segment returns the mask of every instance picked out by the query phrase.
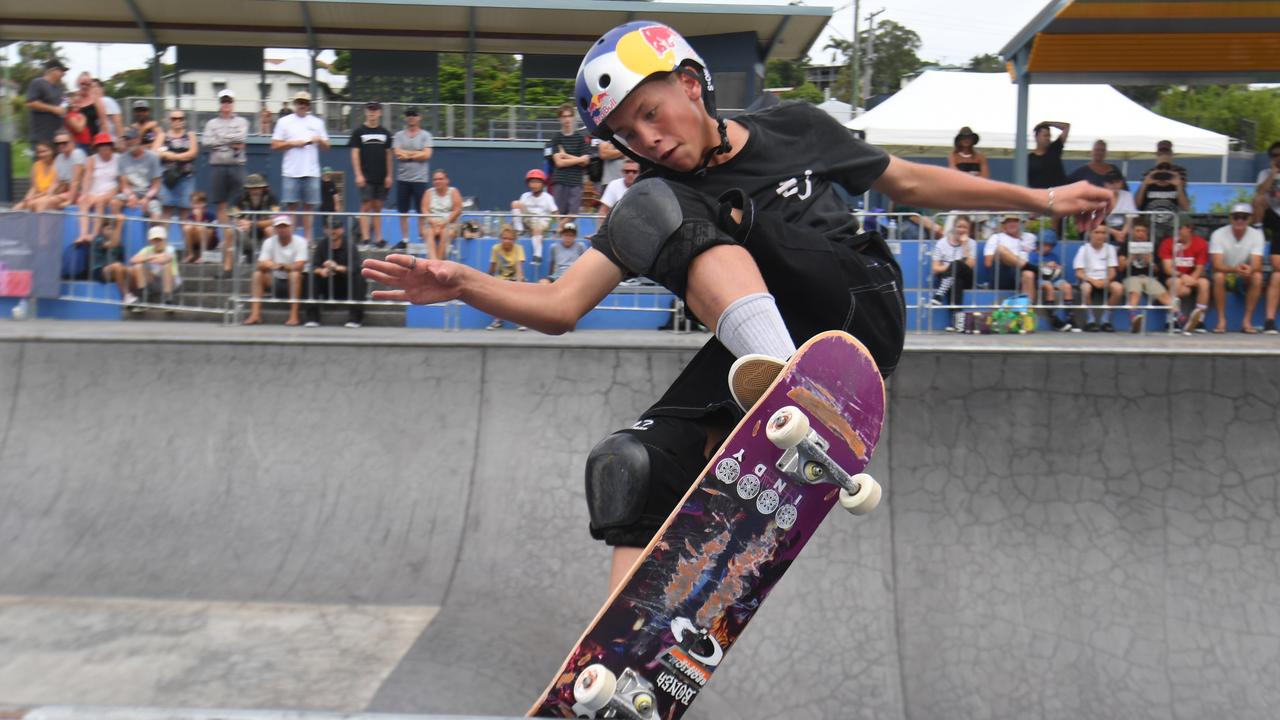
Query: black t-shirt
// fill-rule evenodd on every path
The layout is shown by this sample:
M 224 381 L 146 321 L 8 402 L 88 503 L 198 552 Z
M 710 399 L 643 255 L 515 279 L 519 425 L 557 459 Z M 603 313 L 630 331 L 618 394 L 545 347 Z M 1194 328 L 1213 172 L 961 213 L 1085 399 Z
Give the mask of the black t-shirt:
M 580 156 L 588 154 L 589 143 L 583 133 L 575 133 L 570 135 L 558 134 L 547 142 L 544 148 L 544 156 L 550 161 L 552 156 L 560 149 L 571 155 Z M 553 171 L 551 180 L 553 184 L 562 184 L 572 186 L 582 185 L 585 166 L 557 167 L 552 162 Z
M 1105 174 L 1111 170 L 1119 170 L 1113 165 L 1108 164 L 1109 170 L 1102 173 L 1098 173 L 1091 169 L 1089 165 L 1085 164 L 1072 171 L 1068 177 L 1069 182 L 1076 182 L 1084 180 L 1098 187 L 1105 187 Z
M 1028 154 L 1028 186 L 1034 188 L 1050 188 L 1067 184 L 1067 178 L 1062 163 L 1061 157 L 1064 146 L 1064 140 L 1060 137 L 1050 144 L 1042 156 L 1032 152 Z
M 29 126 L 29 135 L 33 142 L 51 142 L 54 136 L 63 125 L 64 118 L 53 113 L 31 109 L 30 113 Z M 54 106 L 59 106 L 63 103 L 64 93 L 62 86 L 53 84 L 42 76 L 32 80 L 28 87 L 26 98 L 30 101 L 37 101 Z
M 390 131 L 381 126 L 371 128 L 363 124 L 353 132 L 349 141 L 350 147 L 358 149 L 361 172 L 368 184 L 378 185 L 384 182 L 388 172 L 386 157 L 392 138 Z
M 1153 179 L 1148 185 L 1139 210 L 1146 211 L 1166 211 L 1174 213 L 1180 212 L 1181 208 L 1178 202 L 1179 196 L 1178 187 L 1172 183 Z M 1184 189 L 1187 177 L 1187 171 L 1185 167 L 1171 163 L 1167 169 L 1152 167 L 1144 173 L 1144 180 L 1154 173 L 1178 173 L 1181 177 Z
M 337 185 L 332 181 L 326 180 L 322 180 L 321 185 L 321 200 L 319 210 L 321 212 L 336 212 L 335 201 L 335 196 L 337 193 Z
M 1140 253 L 1135 257 L 1131 257 L 1129 246 L 1129 239 L 1121 242 L 1112 242 L 1116 246 L 1117 258 L 1129 258 L 1127 269 L 1123 271 L 1117 270 L 1116 280 L 1122 281 L 1128 277 L 1147 276 L 1160 276 L 1158 260 L 1154 259 L 1154 252 L 1146 252 Z

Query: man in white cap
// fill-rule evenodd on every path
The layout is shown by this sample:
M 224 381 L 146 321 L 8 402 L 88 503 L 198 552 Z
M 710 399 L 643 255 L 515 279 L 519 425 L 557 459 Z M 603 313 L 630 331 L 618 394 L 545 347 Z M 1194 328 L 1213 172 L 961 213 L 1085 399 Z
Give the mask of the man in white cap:
M 257 267 L 252 280 L 252 301 L 249 317 L 244 321 L 245 325 L 262 324 L 261 302 L 264 292 L 270 291 L 273 298 L 287 297 L 291 300 L 289 317 L 285 324 L 289 326 L 299 326 L 299 301 L 301 297 L 303 274 L 308 257 L 308 242 L 306 238 L 292 232 L 293 221 L 288 214 L 276 215 L 272 222 L 274 233 L 265 239 L 259 253 Z
M 1231 207 L 1229 224 L 1216 229 L 1210 236 L 1210 260 L 1212 268 L 1213 298 L 1217 315 L 1217 324 L 1213 332 L 1224 333 L 1227 327 L 1225 312 L 1226 296 L 1227 292 L 1243 293 L 1245 297 L 1245 312 L 1240 330 L 1248 335 L 1258 332 L 1253 325 L 1252 318 L 1262 292 L 1263 282 L 1262 261 L 1265 241 L 1262 231 L 1249 225 L 1254 209 L 1249 203 L 1236 203 Z
M 319 149 L 330 149 L 329 136 L 321 119 L 310 113 L 311 95 L 302 90 L 294 96 L 292 114 L 283 116 L 277 121 L 272 138 L 272 150 L 283 151 L 281 199 L 286 208 L 296 211 L 299 207 L 308 212 L 314 210 L 321 201 Z M 312 215 L 303 215 L 303 226 L 307 237 L 312 237 Z
M 245 144 L 249 131 L 248 120 L 234 114 L 234 93 L 229 89 L 224 89 L 218 93 L 219 113 L 206 123 L 202 137 L 201 143 L 209 153 L 208 160 L 210 170 L 209 201 L 216 206 L 217 222 L 225 226 L 229 221 L 229 205 L 238 202 L 243 191 L 245 176 Z M 229 247 L 229 238 L 224 238 L 224 243 Z

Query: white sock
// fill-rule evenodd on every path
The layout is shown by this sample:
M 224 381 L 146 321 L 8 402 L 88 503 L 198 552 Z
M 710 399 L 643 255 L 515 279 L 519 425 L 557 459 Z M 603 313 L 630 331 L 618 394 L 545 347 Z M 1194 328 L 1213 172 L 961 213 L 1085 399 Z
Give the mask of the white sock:
M 539 259 L 542 255 L 543 238 L 539 235 L 534 235 L 531 239 L 531 243 L 533 250 L 533 256 Z
M 756 293 L 737 299 L 722 312 L 716 327 L 716 335 L 736 358 L 753 352 L 781 359 L 786 359 L 795 352 L 796 348 L 778 311 L 774 297 L 767 293 Z

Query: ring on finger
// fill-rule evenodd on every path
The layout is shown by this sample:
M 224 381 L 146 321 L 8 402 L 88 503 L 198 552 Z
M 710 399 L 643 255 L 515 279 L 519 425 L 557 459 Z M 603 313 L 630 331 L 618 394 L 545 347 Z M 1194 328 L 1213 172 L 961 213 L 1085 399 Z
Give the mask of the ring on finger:
M 410 262 L 408 268 L 412 272 L 416 267 L 416 256 L 410 256 Z

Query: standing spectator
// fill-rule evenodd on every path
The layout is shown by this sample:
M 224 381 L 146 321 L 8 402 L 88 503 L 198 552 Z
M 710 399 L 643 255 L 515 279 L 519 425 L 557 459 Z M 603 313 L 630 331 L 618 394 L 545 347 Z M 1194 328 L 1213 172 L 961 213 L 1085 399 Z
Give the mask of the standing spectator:
M 1270 235 L 1274 255 L 1280 255 L 1280 141 L 1275 141 L 1268 149 L 1269 164 L 1258 173 L 1253 199 L 1254 225 L 1261 224 L 1265 234 Z
M 362 327 L 363 309 L 359 302 L 365 298 L 365 282 L 359 271 L 361 259 L 357 249 L 345 236 L 345 224 L 337 223 L 330 228 L 329 237 L 317 243 L 311 262 L 311 298 L 321 300 L 338 300 L 355 301 L 349 305 L 347 328 L 356 329 Z M 306 328 L 319 327 L 321 317 L 319 305 L 311 302 L 306 309 Z
M 987 240 L 984 247 L 984 265 L 990 268 L 995 279 L 995 288 L 1006 290 L 1019 289 L 1029 297 L 1034 294 L 1036 279 L 1039 269 L 1028 261 L 1029 252 L 1035 248 L 1036 236 L 1022 229 L 1020 216 L 1010 214 L 1002 217 L 1001 232 L 992 234 Z
M 457 222 L 463 210 L 463 198 L 456 188 L 451 187 L 447 173 L 442 169 L 436 169 L 432 176 L 432 188 L 423 195 L 421 213 L 427 220 L 427 229 L 424 237 L 429 259 L 448 259 L 451 242 L 457 232 Z
M 378 102 L 367 102 L 364 111 L 364 124 L 353 131 L 349 140 L 352 166 L 361 202 L 359 223 L 361 240 L 366 243 L 372 240 L 378 248 L 385 247 L 380 216 L 391 185 L 390 169 L 392 164 L 391 142 L 392 136 L 389 130 L 381 125 L 382 104 Z
M 95 138 L 85 114 L 80 109 L 84 93 L 77 89 L 71 92 L 67 98 L 66 113 L 64 117 L 64 126 L 72 134 L 73 140 L 79 148 L 88 154 L 92 154 Z
M 1061 159 L 1065 144 L 1069 136 L 1070 124 L 1065 122 L 1045 121 L 1036 125 L 1034 129 L 1035 148 L 1028 154 L 1028 186 L 1034 188 L 1055 188 L 1069 183 Z M 1061 131 L 1056 139 L 1051 140 L 1051 128 L 1056 128 Z
M 64 208 L 75 204 L 79 201 L 84 184 L 85 165 L 87 158 L 86 154 L 72 142 L 71 134 L 63 128 L 54 135 L 54 147 L 56 154 L 54 161 L 57 184 L 55 193 L 58 197 L 59 208 Z
M 218 94 L 219 112 L 206 123 L 201 143 L 208 153 L 209 175 L 209 200 L 215 205 L 218 224 L 225 226 L 230 222 L 229 208 L 240 201 L 245 181 L 245 145 L 249 132 L 248 121 L 234 113 L 235 94 L 231 90 L 225 89 Z M 223 238 L 224 268 L 229 274 L 234 256 L 234 239 L 230 236 Z
M 404 111 L 406 128 L 396 133 L 393 139 L 393 153 L 397 162 L 396 173 L 396 190 L 397 210 L 400 215 L 401 240 L 394 249 L 405 249 L 410 238 L 408 214 L 414 210 L 420 211 L 423 196 L 426 192 L 429 176 L 429 161 L 433 153 L 433 140 L 431 134 L 420 127 L 421 118 L 418 109 L 411 107 Z M 425 238 L 425 221 L 419 217 L 419 236 Z
M 121 107 L 116 100 L 105 93 L 105 87 L 100 79 L 92 78 L 95 92 L 101 99 L 106 115 L 104 130 L 118 140 L 122 137 L 124 129 Z
M 931 300 L 932 305 L 950 305 L 957 306 L 963 304 L 964 291 L 973 287 L 977 252 L 976 240 L 971 236 L 972 222 L 967 216 L 958 216 L 954 221 L 950 232 L 943 238 L 937 240 L 933 249 L 931 266 L 934 291 Z
M 609 183 L 600 199 L 599 215 L 603 218 L 607 216 L 611 210 L 623 196 L 627 190 L 633 185 L 639 174 L 639 164 L 635 161 L 628 158 L 623 164 L 621 177 Z
M 311 95 L 302 90 L 294 96 L 294 113 L 280 118 L 274 129 L 271 146 L 273 150 L 283 151 L 281 198 L 288 210 L 311 213 L 321 202 L 319 150 L 329 150 L 330 142 L 323 121 L 311 114 Z M 313 216 L 307 213 L 303 217 L 304 237 L 312 238 Z
M 167 241 L 167 231 L 163 226 L 153 225 L 148 229 L 147 236 L 148 244 L 139 250 L 130 260 L 130 264 L 133 276 L 133 287 L 140 292 L 145 290 L 146 294 L 159 294 L 163 304 L 173 304 L 173 292 L 181 285 L 177 255 L 176 251 Z
M 206 193 L 201 190 L 191 193 L 190 200 L 191 212 L 188 224 L 183 227 L 184 241 L 186 252 L 183 262 L 190 263 L 200 262 L 204 251 L 216 247 L 218 240 L 214 228 L 209 225 L 216 221 L 216 217 L 209 207 Z
M 1247 334 L 1256 334 L 1257 330 L 1252 323 L 1252 317 L 1262 292 L 1263 274 L 1262 261 L 1265 239 L 1262 231 L 1248 226 L 1254 210 L 1249 203 L 1237 203 L 1231 208 L 1229 225 L 1219 227 L 1211 234 L 1209 251 L 1212 268 L 1213 297 L 1217 314 L 1217 323 L 1213 333 L 1222 333 L 1226 331 L 1225 301 L 1227 292 L 1243 292 L 1245 296 L 1245 310 L 1241 331 Z
M 954 139 L 954 146 L 948 157 L 948 166 L 954 169 L 985 178 L 989 178 L 990 174 L 986 156 L 975 149 L 981 137 L 968 126 L 963 126 Z
M 526 259 L 522 246 L 516 242 L 516 231 L 511 225 L 503 225 L 499 233 L 500 242 L 492 247 L 489 274 L 502 280 L 513 282 L 524 282 L 523 265 Z M 503 321 L 495 317 L 485 329 L 489 330 L 502 329 Z M 526 329 L 523 325 L 517 328 L 522 331 Z
M 281 107 L 277 114 L 277 122 L 281 119 L 293 113 L 293 110 L 287 101 L 283 102 Z
M 1056 241 L 1048 235 L 1040 239 L 1040 246 L 1038 251 L 1030 253 L 1028 257 L 1029 262 L 1038 268 L 1038 282 L 1041 295 L 1039 304 L 1054 304 L 1058 306 L 1057 312 L 1049 311 L 1045 313 L 1053 329 L 1064 332 L 1073 330 L 1073 323 L 1067 308 L 1073 301 L 1073 283 L 1065 276 L 1061 260 L 1056 251 Z
M 542 283 L 551 283 L 559 279 L 568 269 L 575 262 L 586 252 L 586 245 L 577 239 L 578 233 L 576 223 L 566 222 L 560 227 L 560 243 L 553 245 L 550 250 L 551 273 L 538 281 Z
M 1123 294 L 1123 286 L 1116 280 L 1118 259 L 1115 246 L 1109 243 L 1109 231 L 1105 225 L 1098 225 L 1089 232 L 1089 242 L 1077 252 L 1073 264 L 1076 278 L 1079 284 L 1080 301 L 1086 312 L 1085 332 L 1115 332 L 1111 321 L 1111 306 L 1120 305 Z M 1095 306 L 1103 306 L 1099 325 L 1094 310 Z
M 250 313 L 244 325 L 262 324 L 261 302 L 264 292 L 270 291 L 274 298 L 286 297 L 291 299 L 289 317 L 284 325 L 299 326 L 299 302 L 301 298 L 303 273 L 308 257 L 308 240 L 292 233 L 293 223 L 290 215 L 282 214 L 271 220 L 274 233 L 265 239 L 259 252 L 257 268 L 254 273 L 252 284 L 252 301 Z
M 1205 269 L 1209 259 L 1208 244 L 1202 237 L 1194 234 L 1193 228 L 1188 219 L 1179 226 L 1176 237 L 1170 236 L 1160 242 L 1157 253 L 1169 282 L 1170 294 L 1180 302 L 1194 294 L 1195 307 L 1189 315 L 1183 315 L 1179 307 L 1174 325 L 1188 334 L 1196 330 L 1207 309 L 1210 293 L 1210 281 L 1205 276 Z
M 27 89 L 25 106 L 28 111 L 28 137 L 33 146 L 36 142 L 51 142 L 58 130 L 62 128 L 67 109 L 63 107 L 64 97 L 63 78 L 67 69 L 63 63 L 55 58 L 44 62 L 44 73 L 30 82 Z
M 195 182 L 195 161 L 199 148 L 196 133 L 187 127 L 185 112 L 179 109 L 169 111 L 169 129 L 158 132 L 152 147 L 161 162 L 162 174 L 160 201 L 169 218 L 187 219 L 191 206 L 191 197 Z
M 114 143 L 108 134 L 102 133 L 95 139 L 93 155 L 88 158 L 85 165 L 83 190 L 79 199 L 81 213 L 80 220 L 80 235 L 75 243 L 89 243 L 101 232 L 103 217 L 109 208 L 118 214 L 120 203 L 117 197 L 121 192 L 123 186 L 120 170 L 120 156 L 115 153 Z M 91 224 L 89 215 L 93 215 Z
M 275 117 L 273 112 L 264 104 L 261 109 L 258 115 L 258 129 L 257 133 L 263 135 L 272 135 Z
M 532 169 L 526 173 L 526 184 L 529 190 L 522 194 L 520 198 L 512 203 L 515 231 L 522 233 L 524 218 L 528 217 L 528 226 L 534 251 L 535 263 L 540 263 L 543 237 L 558 209 L 553 196 L 545 191 L 546 175 L 541 169 Z
M 1106 177 L 1112 173 L 1120 174 L 1119 168 L 1110 163 L 1106 162 L 1107 146 L 1105 140 L 1099 139 L 1092 145 L 1090 162 L 1075 169 L 1068 177 L 1069 182 L 1075 182 L 1083 180 L 1099 187 L 1106 187 Z M 1123 183 L 1123 174 L 1120 179 Z
M 84 130 L 91 137 L 95 137 L 101 132 L 106 132 L 107 118 L 107 111 L 91 76 L 86 72 L 82 72 L 77 79 L 77 91 L 70 103 L 70 107 L 83 116 L 85 121 Z M 119 137 L 112 137 L 119 147 Z
M 625 162 L 628 158 L 621 153 L 612 142 L 592 137 L 591 142 L 595 152 L 602 164 L 599 185 L 605 187 L 612 182 L 622 177 L 622 172 Z
M 137 208 L 143 211 L 145 215 L 154 220 L 161 218 L 162 207 L 158 197 L 160 189 L 162 173 L 159 157 L 142 145 L 140 135 L 136 129 L 130 128 L 125 131 L 125 152 L 119 156 L 119 170 L 121 181 L 121 195 L 117 198 L 128 208 Z
M 237 217 L 236 223 L 237 235 L 243 242 L 242 253 L 250 262 L 254 261 L 265 237 L 270 236 L 272 224 L 272 215 L 280 211 L 280 203 L 269 187 L 262 175 L 254 173 L 245 179 L 243 193 L 237 201 L 235 209 Z M 224 274 L 230 274 L 235 256 L 235 242 L 227 241 L 224 245 Z
M 1153 246 L 1151 241 L 1148 224 L 1137 224 L 1132 229 L 1130 236 L 1117 245 L 1118 277 L 1123 276 L 1122 284 L 1127 296 L 1127 304 L 1136 307 L 1131 311 L 1130 322 L 1131 333 L 1141 332 L 1145 319 L 1145 311 L 1136 308 L 1140 303 L 1144 295 L 1165 307 L 1171 306 L 1171 299 L 1166 287 L 1158 279 L 1158 269 L 1154 261 Z
M 157 134 L 160 130 L 159 124 L 151 115 L 151 107 L 147 101 L 139 99 L 134 101 L 132 108 L 132 118 L 131 127 L 138 129 L 143 145 L 149 147 L 153 145 Z
M 575 131 L 577 115 L 573 105 L 567 103 L 560 106 L 558 113 L 560 133 L 547 141 L 544 150 L 544 156 L 551 161 L 553 169 L 552 181 L 552 193 L 561 216 L 576 214 L 581 210 L 584 171 L 590 160 L 589 143 L 583 133 Z
M 52 145 L 44 141 L 34 144 L 35 159 L 31 166 L 30 186 L 25 196 L 14 206 L 14 210 L 34 212 L 59 209 L 63 206 L 58 204 L 59 197 L 57 191 L 57 172 L 54 161 L 55 155 Z
M 1190 210 L 1190 202 L 1186 192 L 1187 170 L 1183 167 L 1172 162 L 1173 154 L 1171 141 L 1163 140 L 1156 145 L 1156 165 L 1146 171 L 1136 196 L 1136 204 L 1141 211 L 1160 212 L 1150 220 L 1155 224 L 1155 237 L 1161 241 L 1172 234 L 1175 215 L 1183 211 Z
M 1112 211 L 1106 219 L 1106 224 L 1110 231 L 1112 242 L 1121 243 L 1129 236 L 1137 210 L 1132 193 L 1127 189 L 1124 177 L 1117 169 L 1107 173 L 1104 179 L 1104 187 L 1111 191 L 1115 199 L 1112 206 Z

